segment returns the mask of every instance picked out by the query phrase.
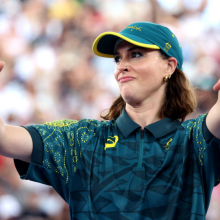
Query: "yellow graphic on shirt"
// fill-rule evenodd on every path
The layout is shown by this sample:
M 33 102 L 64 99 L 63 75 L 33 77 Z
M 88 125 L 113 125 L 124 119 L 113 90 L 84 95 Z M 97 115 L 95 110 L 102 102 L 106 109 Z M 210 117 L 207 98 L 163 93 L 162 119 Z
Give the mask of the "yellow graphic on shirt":
M 169 150 L 170 143 L 172 142 L 172 138 L 167 142 L 166 146 L 163 147 L 167 150 Z
M 118 136 L 115 135 L 114 137 L 108 136 L 111 138 L 115 138 L 115 141 L 111 140 L 112 139 L 107 139 L 107 141 L 111 141 L 113 143 L 105 143 L 105 147 L 104 150 L 106 150 L 106 148 L 110 148 L 115 147 L 117 142 L 118 142 L 119 139 Z
M 67 120 L 57 120 L 52 122 L 48 122 L 44 123 L 48 126 L 57 127 L 67 127 L 73 124 L 75 124 L 79 121 L 73 120 L 65 119 Z

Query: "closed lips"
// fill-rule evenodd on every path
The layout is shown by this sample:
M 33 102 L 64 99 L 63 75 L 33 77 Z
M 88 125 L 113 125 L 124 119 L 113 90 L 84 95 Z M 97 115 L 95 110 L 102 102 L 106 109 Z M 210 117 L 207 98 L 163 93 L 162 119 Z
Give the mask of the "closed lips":
M 124 77 L 121 77 L 117 80 L 120 82 L 124 82 L 129 81 L 134 79 L 134 77 L 128 76 Z

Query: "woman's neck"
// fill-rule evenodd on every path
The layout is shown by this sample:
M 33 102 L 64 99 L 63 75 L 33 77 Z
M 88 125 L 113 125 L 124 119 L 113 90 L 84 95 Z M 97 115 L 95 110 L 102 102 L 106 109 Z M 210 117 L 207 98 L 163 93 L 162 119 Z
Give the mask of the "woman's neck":
M 143 130 L 144 128 L 144 127 L 157 121 L 163 119 L 160 117 L 161 103 L 163 102 L 158 101 L 156 102 L 154 102 L 146 103 L 140 106 L 132 106 L 126 103 L 126 107 L 125 108 L 127 113 L 131 118 L 133 121 L 140 125 Z

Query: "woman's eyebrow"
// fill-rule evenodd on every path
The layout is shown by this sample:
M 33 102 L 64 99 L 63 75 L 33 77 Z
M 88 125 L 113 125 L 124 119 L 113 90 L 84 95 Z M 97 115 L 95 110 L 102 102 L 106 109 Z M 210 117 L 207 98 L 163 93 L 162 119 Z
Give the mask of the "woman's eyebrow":
M 126 51 L 131 51 L 137 49 L 142 49 L 144 48 L 137 46 L 135 46 L 130 48 Z M 116 51 L 114 54 L 114 55 L 118 55 L 120 53 Z

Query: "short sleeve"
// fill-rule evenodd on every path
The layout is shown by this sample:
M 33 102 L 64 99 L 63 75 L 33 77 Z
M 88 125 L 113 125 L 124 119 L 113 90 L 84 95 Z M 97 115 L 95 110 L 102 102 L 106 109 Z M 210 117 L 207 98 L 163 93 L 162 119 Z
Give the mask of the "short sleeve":
M 207 114 L 203 114 L 205 115 L 200 115 L 198 118 L 187 121 L 183 123 L 183 125 L 186 129 L 186 134 L 189 141 L 194 147 L 198 158 L 198 162 L 201 168 L 201 174 L 203 177 L 204 183 L 206 187 L 207 191 L 209 191 L 220 182 L 220 140 L 219 140 L 211 134 L 206 125 L 206 118 Z
M 189 120 L 182 124 L 186 130 L 186 134 L 187 142 L 190 147 L 194 147 L 197 157 L 200 170 L 201 177 L 204 191 L 205 203 L 205 210 L 207 211 L 211 197 L 213 187 L 217 185 L 220 181 L 220 140 L 213 136 L 206 126 L 206 118 L 207 114 L 204 114 L 195 119 Z
M 38 131 L 34 128 L 30 126 L 28 127 L 24 127 L 29 133 L 31 136 L 33 143 L 33 149 L 31 161 L 36 164 L 42 165 L 43 161 L 43 154 L 44 150 L 43 143 L 42 139 Z M 27 173 L 29 167 L 29 163 L 16 159 L 15 158 L 14 162 L 17 170 L 21 178 L 24 178 Z
M 207 114 L 206 117 L 204 119 L 202 127 L 203 133 L 205 139 L 207 144 L 208 144 L 213 140 L 211 139 L 215 138 L 213 134 L 209 131 L 207 127 L 206 122 Z
M 23 162 L 19 160 L 15 160 L 15 165 L 20 175 L 21 179 L 31 180 L 37 182 L 53 186 L 58 193 L 62 196 L 64 200 L 68 201 L 68 185 L 74 169 L 77 169 L 77 161 L 73 159 L 79 155 L 79 149 L 77 149 L 74 137 L 76 134 L 77 121 L 71 120 L 62 120 L 43 124 L 30 126 L 25 127 L 30 134 L 32 138 L 33 144 L 33 151 L 30 165 L 29 163 Z

